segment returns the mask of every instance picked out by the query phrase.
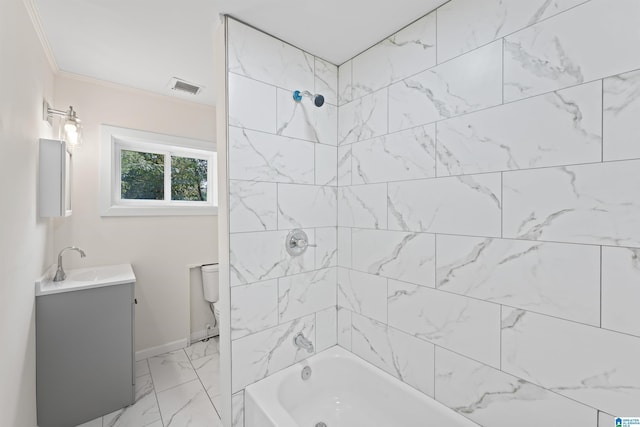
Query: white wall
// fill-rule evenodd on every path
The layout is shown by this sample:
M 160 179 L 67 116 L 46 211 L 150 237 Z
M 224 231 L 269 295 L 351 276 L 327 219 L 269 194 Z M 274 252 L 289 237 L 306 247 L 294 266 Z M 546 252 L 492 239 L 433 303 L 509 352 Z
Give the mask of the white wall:
M 0 158 L 2 162 L 0 170 L 0 344 L 3 348 L 0 366 L 0 411 L 3 426 L 32 427 L 36 426 L 34 281 L 52 260 L 52 228 L 49 221 L 38 219 L 36 208 L 38 144 L 39 137 L 50 137 L 50 131 L 42 119 L 42 100 L 44 96 L 51 98 L 53 90 L 53 74 L 22 0 L 3 0 L 0 4 Z
M 636 314 L 640 293 L 640 151 L 638 147 L 640 94 L 640 3 L 635 0 L 490 1 L 454 0 L 339 67 L 340 104 L 339 117 L 338 343 L 483 426 L 550 425 L 614 425 L 607 416 L 637 412 L 640 399 L 640 328 Z
M 73 216 L 55 221 L 55 251 L 67 245 L 77 245 L 86 251 L 88 257 L 81 259 L 72 253 L 65 256 L 65 266 L 78 267 L 119 263 L 132 263 L 137 277 L 136 296 L 138 300 L 136 315 L 136 347 L 138 351 L 187 338 L 190 334 L 189 291 L 189 273 L 186 265 L 217 261 L 217 216 L 131 217 L 101 217 L 99 213 L 99 125 L 104 124 L 211 141 L 215 141 L 215 108 L 187 102 L 107 83 L 62 74 L 56 77 L 55 84 L 56 106 L 63 109 L 72 104 L 83 121 L 84 145 L 74 155 L 73 202 Z

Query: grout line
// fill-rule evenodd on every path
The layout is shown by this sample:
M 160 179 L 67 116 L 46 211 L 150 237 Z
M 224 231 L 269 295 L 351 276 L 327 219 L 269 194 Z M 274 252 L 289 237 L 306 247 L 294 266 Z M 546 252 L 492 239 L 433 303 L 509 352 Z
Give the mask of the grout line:
M 269 132 L 264 130 L 251 128 L 250 127 L 234 125 L 227 126 L 231 129 L 236 129 L 242 131 L 248 131 L 253 133 L 257 133 L 277 137 L 282 140 L 287 140 L 300 141 L 297 143 L 318 144 L 330 147 L 339 147 L 338 143 L 334 144 L 329 144 L 325 142 L 318 141 L 314 141 L 293 136 L 285 136 L 275 133 Z
M 208 391 L 194 365 L 193 366 L 193 362 L 187 354 L 187 357 L 192 368 L 199 382 L 216 414 L 217 414 L 220 419 L 221 415 L 213 402 L 213 398 L 209 395 Z M 204 357 L 202 358 L 196 359 L 199 360 L 204 359 Z M 219 377 L 218 380 L 219 382 Z
M 635 246 L 625 245 L 621 246 L 612 244 L 608 245 L 604 244 L 573 242 L 535 239 L 536 240 L 513 237 L 502 237 L 494 235 L 470 234 L 451 233 L 434 230 L 422 230 L 410 229 L 406 230 L 398 229 L 388 229 L 388 230 L 364 227 L 352 226 L 338 226 L 342 228 L 350 228 L 356 230 L 383 231 L 388 231 L 400 233 L 438 234 L 444 236 L 458 237 L 481 238 L 497 239 L 510 241 L 533 242 L 554 244 L 561 245 L 592 246 L 600 247 L 625 248 L 638 249 L 640 246 Z M 282 233 L 287 230 L 262 230 L 258 231 L 252 231 L 232 232 L 231 236 L 252 234 L 259 233 Z M 318 226 L 317 228 L 327 228 L 333 226 Z M 294 274 L 301 274 L 308 271 L 306 270 L 302 272 L 297 272 Z M 302 227 L 305 229 L 313 228 L 315 227 Z M 286 276 L 277 276 L 280 277 L 288 277 Z
M 433 11 L 435 18 L 435 60 L 436 66 L 439 62 L 438 57 L 438 12 L 441 6 L 437 8 Z
M 438 278 L 437 269 L 438 265 L 437 258 L 438 251 L 437 248 L 438 234 L 434 234 L 434 288 L 437 289 L 438 287 Z
M 502 358 L 503 354 L 502 335 L 502 328 L 503 310 L 503 306 L 501 303 L 500 308 L 500 314 L 499 321 L 500 319 L 499 330 L 499 369 L 502 370 Z
M 602 327 L 602 308 L 603 280 L 603 248 L 604 247 L 600 246 L 599 257 L 600 257 L 599 262 L 599 272 L 600 286 L 599 303 L 600 301 L 599 308 L 599 325 L 601 329 Z
M 442 176 L 430 176 L 426 177 L 405 179 L 381 181 L 374 181 L 360 184 L 351 184 L 350 186 L 356 187 L 378 185 L 388 183 L 399 183 L 421 181 L 428 181 L 450 179 L 457 179 L 460 177 L 468 177 L 488 175 L 495 175 L 503 173 L 514 174 L 524 171 L 531 171 L 555 169 L 570 167 L 582 167 L 602 165 L 607 165 L 625 162 L 636 162 L 640 161 L 640 157 L 635 158 L 621 159 L 616 159 L 604 161 L 599 160 L 590 162 L 543 166 L 532 168 L 526 168 L 507 170 L 502 170 L 488 171 Z M 337 188 L 333 185 L 318 185 L 306 183 L 292 182 L 268 181 L 241 179 L 230 179 L 229 181 L 276 183 L 284 185 L 300 185 L 320 187 Z
M 161 423 L 164 425 L 164 420 L 162 416 L 162 411 L 160 410 L 160 406 L 158 397 L 158 393 L 156 388 L 155 383 L 153 376 L 151 373 L 150 365 L 147 358 L 145 360 L 149 369 L 149 372 L 152 384 L 154 395 L 155 400 L 157 405 Z M 104 416 L 103 418 L 103 423 L 104 421 Z
M 502 49 L 501 58 L 501 94 L 502 104 L 500 105 L 504 105 L 505 101 L 505 89 L 504 91 L 505 85 L 505 49 L 506 39 L 502 37 L 502 41 L 501 45 Z
M 605 82 L 603 78 L 601 81 L 601 91 L 602 89 L 601 98 L 601 162 L 604 162 L 604 151 L 605 137 L 604 132 L 605 128 L 604 123 L 605 123 L 604 114 L 605 107 L 603 106 L 605 105 L 604 100 L 604 86 Z
M 502 171 L 500 174 L 500 220 L 501 224 L 500 233 L 500 237 L 503 238 L 504 236 L 504 223 L 503 219 L 504 215 L 504 179 L 503 181 L 504 174 Z

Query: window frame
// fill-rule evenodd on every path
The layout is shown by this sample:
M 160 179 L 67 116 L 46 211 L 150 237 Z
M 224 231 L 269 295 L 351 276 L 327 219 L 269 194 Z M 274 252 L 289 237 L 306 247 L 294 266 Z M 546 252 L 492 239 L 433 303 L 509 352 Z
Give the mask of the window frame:
M 101 216 L 157 216 L 180 215 L 217 215 L 217 155 L 216 144 L 211 142 L 105 125 L 101 125 L 101 177 L 100 182 Z M 121 150 L 144 152 L 164 155 L 164 200 L 121 199 Z M 207 188 L 208 198 L 207 202 L 195 201 L 171 200 L 171 157 L 183 157 L 207 160 Z

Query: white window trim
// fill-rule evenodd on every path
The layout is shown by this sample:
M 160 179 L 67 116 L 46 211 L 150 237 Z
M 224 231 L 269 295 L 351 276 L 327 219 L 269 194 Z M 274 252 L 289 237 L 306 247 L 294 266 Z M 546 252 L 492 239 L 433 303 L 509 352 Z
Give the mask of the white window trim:
M 216 144 L 211 142 L 148 132 L 105 125 L 101 125 L 100 195 L 101 216 L 159 216 L 182 215 L 217 215 L 217 178 L 214 174 L 217 169 L 215 160 L 216 152 Z M 209 185 L 207 189 L 211 196 L 209 202 L 134 200 L 120 200 L 120 154 L 123 149 L 128 150 L 150 152 L 205 159 L 209 160 L 208 175 Z M 165 174 L 170 171 L 170 164 L 165 156 Z M 168 180 L 165 180 L 165 194 L 171 194 L 171 189 L 167 188 Z

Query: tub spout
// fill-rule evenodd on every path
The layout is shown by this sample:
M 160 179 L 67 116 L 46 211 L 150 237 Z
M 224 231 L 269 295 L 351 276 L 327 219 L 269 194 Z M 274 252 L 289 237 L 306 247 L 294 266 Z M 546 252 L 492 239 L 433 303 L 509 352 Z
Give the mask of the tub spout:
M 298 333 L 294 338 L 294 343 L 297 347 L 305 350 L 309 353 L 315 352 L 314 351 L 314 347 L 312 342 L 308 339 L 301 333 Z

